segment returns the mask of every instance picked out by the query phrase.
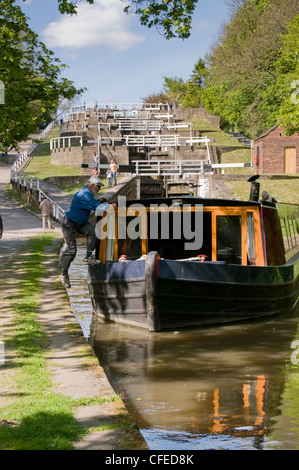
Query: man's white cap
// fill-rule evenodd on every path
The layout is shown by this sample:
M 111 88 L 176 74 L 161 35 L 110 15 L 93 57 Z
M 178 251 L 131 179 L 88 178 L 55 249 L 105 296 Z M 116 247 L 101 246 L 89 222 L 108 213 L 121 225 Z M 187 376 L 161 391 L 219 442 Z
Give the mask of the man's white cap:
M 100 186 L 104 186 L 104 185 L 98 177 L 95 177 L 93 176 L 89 178 L 88 182 L 91 184 L 96 184 Z

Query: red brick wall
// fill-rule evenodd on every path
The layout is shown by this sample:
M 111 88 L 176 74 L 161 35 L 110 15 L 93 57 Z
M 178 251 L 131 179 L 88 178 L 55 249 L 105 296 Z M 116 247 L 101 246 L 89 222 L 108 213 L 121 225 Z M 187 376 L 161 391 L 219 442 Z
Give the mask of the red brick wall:
M 296 147 L 296 173 L 299 173 L 299 137 L 298 132 L 291 136 L 285 136 L 283 128 L 277 127 L 266 135 L 254 141 L 253 148 L 253 156 L 257 155 L 257 147 L 259 147 L 259 156 L 258 173 L 285 173 L 285 148 L 290 147 Z

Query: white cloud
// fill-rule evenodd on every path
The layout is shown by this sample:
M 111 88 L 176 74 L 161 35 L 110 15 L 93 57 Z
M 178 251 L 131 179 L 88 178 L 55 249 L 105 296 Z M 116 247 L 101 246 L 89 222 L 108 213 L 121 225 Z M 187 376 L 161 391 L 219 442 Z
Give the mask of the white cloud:
M 103 46 L 116 50 L 124 50 L 133 47 L 135 44 L 143 41 L 144 37 L 129 31 L 132 22 L 132 18 L 123 12 L 123 3 L 118 0 L 95 0 L 94 5 L 90 5 L 86 3 L 80 3 L 78 7 L 78 12 L 76 16 L 63 15 L 57 22 L 50 23 L 41 34 L 43 42 L 49 47 L 86 48 Z

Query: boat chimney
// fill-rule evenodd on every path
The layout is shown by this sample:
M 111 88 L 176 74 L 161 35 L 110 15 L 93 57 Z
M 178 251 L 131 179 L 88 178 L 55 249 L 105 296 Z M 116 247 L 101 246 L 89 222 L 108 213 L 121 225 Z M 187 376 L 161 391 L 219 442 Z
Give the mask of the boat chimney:
M 258 202 L 259 201 L 260 183 L 259 184 L 256 180 L 261 176 L 259 175 L 252 175 L 247 181 L 251 183 L 250 195 L 249 200 L 252 201 Z

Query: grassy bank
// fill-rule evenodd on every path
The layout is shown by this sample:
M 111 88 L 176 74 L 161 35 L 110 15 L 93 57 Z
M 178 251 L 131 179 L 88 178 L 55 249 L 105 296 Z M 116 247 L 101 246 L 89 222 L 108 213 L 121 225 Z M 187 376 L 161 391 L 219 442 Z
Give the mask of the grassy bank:
M 251 149 L 246 148 L 236 139 L 229 136 L 221 130 L 204 121 L 198 120 L 193 120 L 193 129 L 199 130 L 201 134 L 212 139 L 216 139 L 215 145 L 221 147 L 222 151 L 221 159 L 221 163 L 247 163 L 251 161 Z M 299 179 L 286 179 L 284 173 L 281 178 L 275 179 L 263 178 L 262 174 L 259 180 L 261 193 L 264 189 L 277 200 L 283 202 L 295 204 L 299 204 Z M 253 168 L 226 168 L 224 171 L 225 175 L 232 174 L 240 174 L 244 175 L 244 181 L 226 181 L 225 184 L 234 192 L 234 198 L 242 200 L 247 200 L 250 192 L 250 187 L 246 178 L 253 174 Z M 227 146 L 227 152 L 225 149 Z
M 49 177 L 62 176 L 62 177 L 73 176 L 78 176 L 82 175 L 82 171 L 78 166 L 78 164 L 72 165 L 55 165 L 51 163 L 50 143 L 50 139 L 59 136 L 59 126 L 56 126 L 45 141 L 39 145 L 38 150 L 25 170 L 25 173 L 36 177 L 42 179 Z M 68 194 L 72 195 L 84 186 L 82 182 L 78 183 L 56 183 L 57 186 Z M 107 190 L 108 184 L 108 180 L 106 179 L 101 180 L 105 186 L 98 192 L 100 194 Z M 89 179 L 86 176 L 86 181 Z
M 212 139 L 216 139 L 216 143 L 211 143 L 211 145 L 216 145 L 222 148 L 221 163 L 247 163 L 251 161 L 251 150 L 245 147 L 236 139 L 229 136 L 223 131 L 202 120 L 193 120 L 193 130 L 198 130 L 202 135 Z M 26 169 L 27 173 L 42 179 L 48 176 L 77 176 L 81 171 L 77 165 L 52 165 L 50 153 L 50 138 L 59 135 L 59 127 L 56 127 L 46 141 L 40 147 L 36 155 Z M 260 191 L 266 190 L 276 199 L 280 202 L 299 204 L 299 183 L 298 179 L 288 180 L 281 175 L 281 179 L 270 180 L 262 177 L 259 179 L 260 185 Z M 225 183 L 233 192 L 236 199 L 247 200 L 250 192 L 249 184 L 246 177 L 253 174 L 253 168 L 225 168 L 225 174 L 244 174 L 244 181 L 229 181 Z M 82 183 L 69 183 L 58 185 L 62 190 L 72 195 L 82 187 Z M 100 194 L 106 190 L 108 184 L 107 180 L 102 180 L 105 185 Z
M 70 165 L 55 165 L 51 163 L 50 144 L 50 139 L 59 136 L 59 125 L 52 130 L 52 131 L 44 142 L 40 144 L 36 153 L 31 161 L 25 170 L 26 173 L 39 178 L 43 179 L 49 176 L 75 176 L 83 174 L 81 170 L 78 166 L 78 164 Z
M 211 139 L 216 139 L 216 142 L 212 142 L 210 145 L 218 146 L 222 148 L 221 163 L 249 163 L 251 160 L 251 149 L 245 147 L 236 139 L 227 135 L 225 132 L 220 129 L 213 126 L 206 121 L 198 120 L 193 120 L 193 130 L 199 130 L 202 136 L 206 136 Z M 225 174 L 247 174 L 249 175 L 253 173 L 253 169 L 249 167 L 250 168 L 225 168 Z M 227 150 L 224 149 L 227 147 Z
M 16 256 L 9 267 L 3 272 L 2 291 L 6 293 L 6 308 L 2 310 L 2 316 L 9 318 L 9 327 L 2 328 L 1 335 L 5 345 L 5 354 L 6 360 L 0 368 L 2 379 L 2 398 L 0 402 L 0 450 L 63 450 L 72 449 L 74 442 L 83 438 L 89 430 L 78 423 L 74 416 L 75 407 L 93 404 L 101 404 L 119 400 L 117 395 L 112 397 L 84 398 L 76 399 L 53 392 L 50 373 L 47 367 L 47 359 L 49 340 L 38 322 L 37 318 L 42 300 L 43 291 L 41 287 L 41 281 L 45 273 L 46 256 L 44 250 L 52 244 L 55 234 L 45 234 L 29 241 L 25 249 Z
M 263 178 L 262 175 L 258 181 L 260 184 L 260 194 L 264 189 L 279 202 L 289 203 L 294 204 L 299 204 L 299 176 L 295 179 L 285 179 L 282 174 L 282 179 L 272 179 L 274 180 Z M 250 192 L 250 187 L 248 182 L 244 178 L 244 181 L 228 181 L 224 183 L 234 192 L 234 198 L 242 200 L 248 200 Z

